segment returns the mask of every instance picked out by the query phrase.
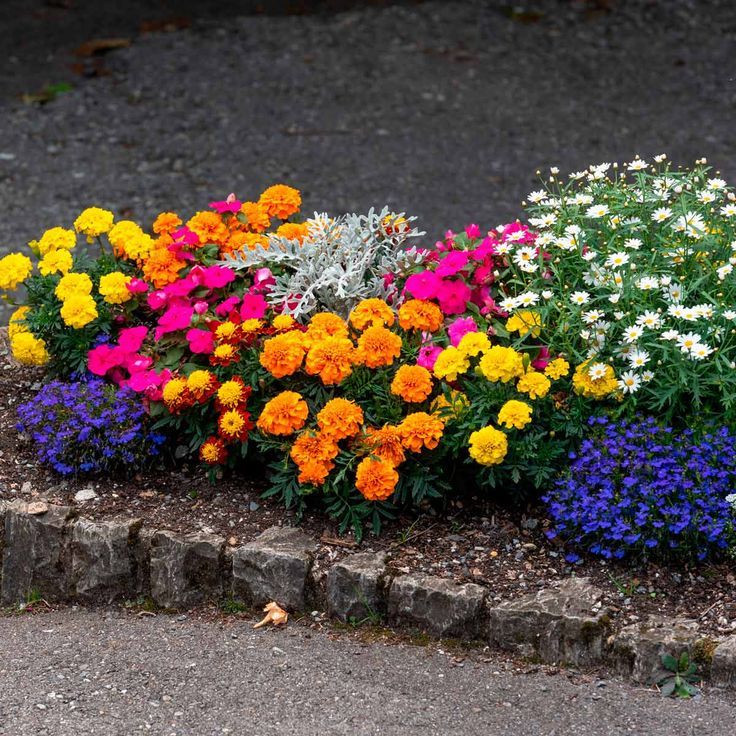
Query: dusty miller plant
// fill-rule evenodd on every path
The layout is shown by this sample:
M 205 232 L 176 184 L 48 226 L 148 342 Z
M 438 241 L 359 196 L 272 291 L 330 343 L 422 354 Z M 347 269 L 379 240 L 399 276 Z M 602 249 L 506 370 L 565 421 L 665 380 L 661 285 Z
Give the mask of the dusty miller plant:
M 223 263 L 237 270 L 268 267 L 273 271 L 276 282 L 268 296 L 270 303 L 281 306 L 296 318 L 303 318 L 316 311 L 327 310 L 346 316 L 359 301 L 370 297 L 389 298 L 397 293 L 391 277 L 421 263 L 424 258 L 423 251 L 409 245 L 409 241 L 425 235 L 410 225 L 416 218 L 397 215 L 384 208 L 378 213 L 372 208 L 366 215 L 349 213 L 336 218 L 317 213 L 309 223 L 309 234 L 300 242 L 273 235 L 269 237 L 268 246 L 261 246 L 229 256 Z

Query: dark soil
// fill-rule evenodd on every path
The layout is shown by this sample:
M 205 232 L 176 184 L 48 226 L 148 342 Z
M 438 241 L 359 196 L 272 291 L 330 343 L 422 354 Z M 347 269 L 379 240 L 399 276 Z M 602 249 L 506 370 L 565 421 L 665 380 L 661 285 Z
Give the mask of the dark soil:
M 388 550 L 391 568 L 398 573 L 421 572 L 487 586 L 495 602 L 531 593 L 572 575 L 590 577 L 605 593 L 605 602 L 611 609 L 617 627 L 647 618 L 650 614 L 698 618 L 705 631 L 723 635 L 736 632 L 736 567 L 732 564 L 703 565 L 693 568 L 611 563 L 590 559 L 572 566 L 565 561 L 564 550 L 547 540 L 544 531 L 548 524 L 543 509 L 534 506 L 516 512 L 475 498 L 455 501 L 444 513 L 426 513 L 417 517 L 405 516 L 388 525 L 379 539 L 369 535 L 358 545 L 351 535 L 340 536 L 334 523 L 318 512 L 308 514 L 301 524 L 305 531 L 320 541 L 316 564 L 323 568 L 355 550 Z M 43 377 L 40 371 L 22 370 L 11 364 L 0 340 L 0 499 L 42 500 L 74 506 L 80 515 L 90 518 L 142 517 L 146 526 L 183 532 L 204 531 L 222 534 L 231 546 L 245 544 L 271 525 L 296 525 L 294 514 L 258 496 L 266 486 L 260 468 L 244 468 L 240 475 L 230 476 L 212 485 L 198 467 L 158 467 L 128 480 L 122 477 L 63 479 L 37 464 L 32 446 L 15 430 L 17 404 L 33 397 Z M 99 497 L 87 503 L 74 502 L 75 492 L 92 487 Z

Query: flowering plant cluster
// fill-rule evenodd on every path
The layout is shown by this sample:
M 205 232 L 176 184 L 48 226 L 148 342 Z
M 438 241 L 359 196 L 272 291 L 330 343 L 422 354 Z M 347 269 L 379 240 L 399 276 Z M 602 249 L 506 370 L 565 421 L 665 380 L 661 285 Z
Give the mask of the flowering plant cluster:
M 621 558 L 634 555 L 661 558 L 679 557 L 703 559 L 713 552 L 726 549 L 733 543 L 736 532 L 736 513 L 731 496 L 736 480 L 736 436 L 726 428 L 708 428 L 698 434 L 692 429 L 678 431 L 660 425 L 651 417 L 633 422 L 617 422 L 602 417 L 591 420 L 593 435 L 584 441 L 579 451 L 572 454 L 570 470 L 546 497 L 554 524 L 551 536 L 558 536 L 575 547 L 608 558 Z M 578 559 L 573 552 L 569 559 Z
M 130 389 L 119 389 L 98 379 L 71 382 L 53 381 L 44 385 L 34 399 L 18 407 L 19 430 L 28 434 L 35 444 L 40 461 L 48 464 L 57 472 L 64 475 L 115 470 L 129 472 L 149 463 L 153 457 L 159 455 L 164 436 L 149 429 L 144 406 Z

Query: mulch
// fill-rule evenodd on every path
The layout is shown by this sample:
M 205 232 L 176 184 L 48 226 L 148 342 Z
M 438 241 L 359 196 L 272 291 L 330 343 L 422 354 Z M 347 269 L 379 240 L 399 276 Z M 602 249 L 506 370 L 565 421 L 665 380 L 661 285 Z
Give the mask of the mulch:
M 303 530 L 319 541 L 316 564 L 323 569 L 354 551 L 390 551 L 390 566 L 396 574 L 420 572 L 487 586 L 493 603 L 535 592 L 569 576 L 586 576 L 604 591 L 604 598 L 617 628 L 646 619 L 651 615 L 696 618 L 704 632 L 722 636 L 736 633 L 736 567 L 735 563 L 703 564 L 696 567 L 666 567 L 649 564 L 615 563 L 590 558 L 572 566 L 565 560 L 564 550 L 546 538 L 544 532 L 548 524 L 543 508 L 533 505 L 512 511 L 486 499 L 472 498 L 453 501 L 443 512 L 427 511 L 418 516 L 405 515 L 386 525 L 380 538 L 369 534 L 357 545 L 351 534 L 341 536 L 335 523 L 317 511 L 301 520 Z M 14 366 L 0 340 L 0 499 L 42 500 L 76 507 L 79 515 L 97 520 L 122 516 L 141 518 L 146 526 L 182 532 L 205 532 L 223 535 L 231 547 L 249 542 L 269 526 L 297 524 L 294 513 L 259 497 L 268 484 L 260 468 L 246 467 L 212 485 L 201 468 L 185 465 L 174 467 L 163 464 L 133 478 L 113 477 L 62 478 L 37 463 L 33 446 L 16 431 L 16 406 L 32 397 L 43 381 L 43 373 Z M 93 488 L 98 498 L 82 503 L 74 501 L 75 493 L 85 488 Z

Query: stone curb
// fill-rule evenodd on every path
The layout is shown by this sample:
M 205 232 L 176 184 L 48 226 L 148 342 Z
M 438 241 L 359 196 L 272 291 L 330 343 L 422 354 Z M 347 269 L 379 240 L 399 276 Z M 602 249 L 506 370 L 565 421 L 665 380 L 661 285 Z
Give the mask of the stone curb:
M 272 599 L 292 613 L 320 608 L 341 621 L 370 622 L 418 630 L 436 637 L 485 642 L 500 650 L 547 664 L 604 667 L 637 682 L 650 684 L 662 677 L 661 655 L 688 653 L 714 687 L 736 689 L 736 635 L 719 641 L 700 633 L 696 621 L 655 619 L 614 632 L 610 618 L 601 601 L 603 592 L 582 578 L 570 578 L 556 587 L 497 604 L 491 602 L 487 588 L 471 583 L 461 585 L 443 578 L 412 573 L 391 578 L 387 553 L 355 553 L 324 570 L 314 568 L 315 542 L 297 528 L 272 526 L 248 544 L 229 550 L 223 537 L 212 534 L 179 534 L 166 530 L 147 530 L 137 518 L 94 521 L 80 517 L 69 507 L 0 501 L 0 604 L 16 605 L 38 595 L 48 601 L 72 601 L 107 604 L 148 595 L 156 605 L 168 609 L 185 609 L 208 602 L 232 601 L 258 608 Z

